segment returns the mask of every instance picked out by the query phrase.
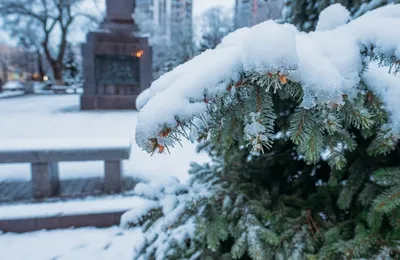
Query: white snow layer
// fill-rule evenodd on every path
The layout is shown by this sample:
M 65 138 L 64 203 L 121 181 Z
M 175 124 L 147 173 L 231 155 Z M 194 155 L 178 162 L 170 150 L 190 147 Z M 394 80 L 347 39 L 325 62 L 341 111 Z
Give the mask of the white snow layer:
M 122 212 L 141 207 L 149 202 L 137 197 L 118 197 L 110 196 L 102 199 L 92 198 L 81 200 L 77 200 L 65 202 L 50 202 L 25 205 L 27 204 L 6 205 L 0 206 L 0 220 L 36 218 L 56 216 L 63 216 L 78 215 L 102 213 L 117 212 Z
M 130 160 L 123 160 L 123 172 L 124 176 L 147 181 L 157 180 L 164 176 L 176 176 L 183 182 L 189 178 L 188 172 L 190 161 L 207 162 L 210 158 L 204 153 L 197 154 L 194 145 L 184 140 L 183 147 L 176 147 L 171 155 L 161 154 L 150 156 L 138 146 L 132 139 L 135 133 L 138 113 L 132 110 L 120 111 L 79 111 L 79 95 L 28 95 L 20 97 L 0 99 L 0 148 L 13 149 L 40 148 L 45 149 L 50 147 L 64 148 L 73 147 L 78 148 L 84 146 L 95 148 L 97 146 L 113 147 L 126 146 L 131 141 L 131 149 Z M 59 162 L 61 180 L 97 177 L 102 178 L 104 174 L 104 161 L 90 161 L 88 162 Z M 30 163 L 17 163 L 15 164 L 0 164 L 0 181 L 30 181 Z
M 350 17 L 350 13 L 345 7 L 340 4 L 335 4 L 331 5 L 325 9 L 320 13 L 318 22 L 316 27 L 316 31 L 323 31 L 332 30 L 338 27 L 347 23 L 351 19 Z
M 137 225 L 147 215 L 154 210 L 161 210 L 163 215 L 155 220 L 152 226 L 142 225 L 142 229 L 145 233 L 143 243 L 137 243 L 133 252 L 133 259 L 148 259 L 148 254 L 154 251 L 156 260 L 161 260 L 166 259 L 173 249 L 170 245 L 176 243 L 179 245 L 184 244 L 186 239 L 192 239 L 196 235 L 195 220 L 196 216 L 186 216 L 185 211 L 189 203 L 194 205 L 207 198 L 209 198 L 215 194 L 212 189 L 217 187 L 212 182 L 205 185 L 194 182 L 190 185 L 180 183 L 178 179 L 173 177 L 168 177 L 148 184 L 140 183 L 135 188 L 134 193 L 151 201 L 140 205 L 134 209 L 123 214 L 121 218 L 120 226 L 124 228 L 130 227 L 131 224 Z M 147 254 L 139 256 L 142 249 L 146 250 Z M 176 225 L 179 221 L 183 222 L 176 228 L 169 228 Z M 210 188 L 208 185 L 214 185 Z
M 228 86 L 239 79 L 240 73 L 247 72 L 274 73 L 279 71 L 300 82 L 305 94 L 302 106 L 308 108 L 320 103 L 341 102 L 343 93 L 353 96 L 360 81 L 363 67 L 362 62 L 363 56 L 359 53 L 373 46 L 375 54 L 382 54 L 400 59 L 400 5 L 389 5 L 370 12 L 346 24 L 347 14 L 341 6 L 335 5 L 323 12 L 319 29 L 336 28 L 332 30 L 306 33 L 300 32 L 293 26 L 287 24 L 281 25 L 272 21 L 268 21 L 250 28 L 240 29 L 228 35 L 216 49 L 206 51 L 193 59 L 156 80 L 145 94 L 143 105 L 136 130 L 136 140 L 139 146 L 145 148 L 148 144 L 150 138 L 155 138 L 163 127 L 177 127 L 176 117 L 181 121 L 189 120 L 205 112 L 206 106 L 203 101 L 205 96 L 209 99 L 219 96 L 225 93 Z M 392 116 L 400 116 L 400 114 L 392 114 Z M 159 144 L 163 142 L 160 137 Z
M 400 133 L 400 105 L 399 101 L 400 93 L 400 77 L 396 77 L 392 75 L 387 73 L 387 68 L 383 67 L 379 67 L 376 63 L 371 63 L 367 71 L 363 74 L 362 79 L 364 82 L 383 102 L 384 107 L 389 114 L 391 115 L 390 120 L 391 120 L 389 128 L 398 133 Z
M 139 109 L 140 110 L 147 102 L 149 98 L 150 92 L 150 88 L 147 89 L 141 92 L 141 94 L 137 97 L 136 101 L 136 105 L 137 109 Z
M 114 226 L 109 228 L 92 228 L 64 229 L 47 231 L 45 230 L 27 233 L 18 234 L 14 233 L 0 233 L 0 259 L 5 260 L 48 260 L 52 259 L 73 260 L 116 260 L 132 260 L 132 244 L 138 244 L 144 239 L 140 229 L 136 229 L 124 230 L 119 227 Z
M 95 139 L 81 138 L 73 139 L 63 138 L 61 142 L 60 139 L 44 138 L 42 139 L 22 139 L 2 140 L 0 144 L 0 152 L 7 151 L 50 151 L 55 150 L 60 151 L 77 150 L 81 150 L 112 149 L 126 149 L 131 147 L 131 140 L 128 138 L 113 138 Z

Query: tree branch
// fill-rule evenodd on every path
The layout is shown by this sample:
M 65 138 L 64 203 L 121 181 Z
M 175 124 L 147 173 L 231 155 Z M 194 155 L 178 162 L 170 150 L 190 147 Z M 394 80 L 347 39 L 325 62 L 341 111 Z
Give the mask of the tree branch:
M 23 4 L 15 3 L 11 3 L 7 4 L 1 4 L 0 7 L 0 13 L 4 15 L 14 15 L 16 14 L 24 16 L 28 16 L 36 19 L 42 23 L 45 23 L 46 19 L 46 16 L 42 16 L 27 9 Z

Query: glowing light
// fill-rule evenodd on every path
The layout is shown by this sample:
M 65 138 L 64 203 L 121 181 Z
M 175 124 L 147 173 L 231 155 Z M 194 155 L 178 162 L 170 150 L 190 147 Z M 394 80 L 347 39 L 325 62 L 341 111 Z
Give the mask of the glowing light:
M 145 51 L 141 50 L 137 52 L 136 52 L 135 56 L 139 58 L 142 56 L 143 56 L 144 52 Z
M 48 79 L 48 76 L 44 76 L 43 79 L 44 81 L 48 81 L 49 77 Z

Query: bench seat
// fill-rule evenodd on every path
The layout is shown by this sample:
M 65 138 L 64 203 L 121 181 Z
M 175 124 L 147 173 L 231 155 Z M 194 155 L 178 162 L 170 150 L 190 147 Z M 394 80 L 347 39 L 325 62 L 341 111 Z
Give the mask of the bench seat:
M 33 195 L 36 198 L 42 198 L 57 195 L 59 187 L 59 177 L 58 162 L 87 161 L 104 161 L 104 191 L 108 193 L 117 193 L 121 191 L 122 187 L 122 160 L 129 159 L 130 155 L 131 145 L 130 140 L 122 139 L 98 139 L 94 140 L 82 139 L 42 139 L 44 140 L 37 139 L 33 140 L 0 140 L 0 163 L 31 163 L 31 168 Z

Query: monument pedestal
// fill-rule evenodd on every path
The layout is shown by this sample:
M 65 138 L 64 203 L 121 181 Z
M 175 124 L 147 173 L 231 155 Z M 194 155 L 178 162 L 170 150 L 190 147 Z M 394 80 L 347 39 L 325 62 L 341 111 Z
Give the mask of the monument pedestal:
M 117 109 L 115 110 L 130 109 L 136 109 L 135 101 L 138 95 L 133 95 L 129 96 L 125 95 L 113 95 L 107 96 L 95 95 L 91 96 L 87 95 L 82 95 L 80 100 L 81 104 L 81 110 L 110 110 Z
M 135 101 L 138 95 L 144 90 L 150 86 L 152 78 L 152 51 L 147 38 L 135 36 L 135 30 L 136 26 L 131 16 L 134 6 L 134 0 L 107 0 L 107 16 L 99 31 L 91 32 L 87 35 L 87 41 L 82 45 L 84 80 L 84 91 L 81 97 L 81 110 L 106 109 L 136 109 Z

